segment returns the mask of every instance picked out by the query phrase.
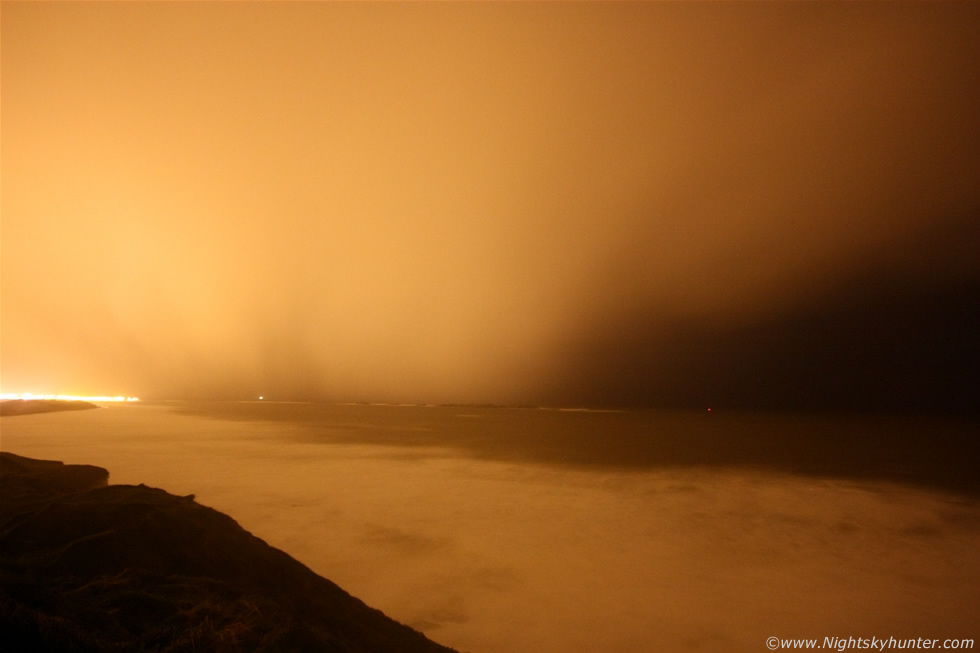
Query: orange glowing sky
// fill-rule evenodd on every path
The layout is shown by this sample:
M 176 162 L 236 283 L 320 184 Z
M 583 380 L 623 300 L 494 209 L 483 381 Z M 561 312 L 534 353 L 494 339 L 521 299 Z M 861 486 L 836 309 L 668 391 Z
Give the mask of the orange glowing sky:
M 911 396 L 936 379 L 976 388 L 976 345 L 959 358 L 929 349 L 934 341 L 968 345 L 976 316 L 961 309 L 980 279 L 975 253 L 980 195 L 979 7 L 969 3 L 2 3 L 2 328 L 0 338 L 3 391 L 184 397 L 320 398 L 342 400 L 657 403 L 660 395 L 682 404 L 737 395 L 746 379 L 805 373 L 832 389 L 838 377 L 856 378 L 847 362 L 899 322 L 913 342 L 873 356 L 857 372 L 908 380 L 899 390 Z M 871 307 L 863 322 L 854 317 L 854 305 Z M 897 317 L 895 306 L 912 305 L 912 317 Z M 787 364 L 811 351 L 813 364 Z

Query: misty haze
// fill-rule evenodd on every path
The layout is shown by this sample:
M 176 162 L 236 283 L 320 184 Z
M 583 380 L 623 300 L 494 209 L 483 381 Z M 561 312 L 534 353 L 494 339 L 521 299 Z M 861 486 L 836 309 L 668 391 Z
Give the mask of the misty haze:
M 26 3 L 1 2 L 0 378 L 3 453 L 108 469 L 110 486 L 145 484 L 218 510 L 359 599 L 442 645 L 470 652 L 764 650 L 767 638 L 882 637 L 973 638 L 980 599 L 980 482 L 977 476 L 980 392 L 980 55 L 980 5 L 971 3 Z M 38 623 L 64 618 L 30 597 L 53 592 L 13 551 L 36 499 L 22 494 L 0 516 L 1 625 L 29 630 L 21 609 L 38 610 Z M 3 488 L 35 486 L 19 457 L 0 464 Z

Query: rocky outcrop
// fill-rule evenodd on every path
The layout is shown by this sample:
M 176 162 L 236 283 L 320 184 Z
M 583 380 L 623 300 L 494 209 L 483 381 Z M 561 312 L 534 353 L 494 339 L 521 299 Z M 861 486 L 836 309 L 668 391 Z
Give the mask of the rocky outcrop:
M 234 651 L 441 652 L 450 651 L 358 600 L 287 555 L 247 532 L 228 516 L 183 497 L 145 486 L 107 485 L 108 472 L 97 467 L 34 460 L 0 452 L 0 651 Z

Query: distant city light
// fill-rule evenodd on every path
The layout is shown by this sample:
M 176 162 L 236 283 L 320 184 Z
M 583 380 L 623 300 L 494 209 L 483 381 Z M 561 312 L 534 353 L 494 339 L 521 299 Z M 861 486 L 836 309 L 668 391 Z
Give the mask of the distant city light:
M 13 393 L 12 394 L 0 394 L 0 400 L 16 399 L 29 400 L 50 400 L 73 401 L 106 402 L 134 402 L 139 401 L 139 397 L 115 396 L 83 396 L 56 394 Z

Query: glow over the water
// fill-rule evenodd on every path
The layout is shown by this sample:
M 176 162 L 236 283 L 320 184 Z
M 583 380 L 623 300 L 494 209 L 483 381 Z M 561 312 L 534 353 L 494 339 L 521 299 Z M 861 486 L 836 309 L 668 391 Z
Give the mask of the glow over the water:
M 16 399 L 31 400 L 51 400 L 74 401 L 107 402 L 132 402 L 139 401 L 139 397 L 117 396 L 84 396 L 57 394 L 14 393 L 10 394 L 0 394 L 0 400 Z

